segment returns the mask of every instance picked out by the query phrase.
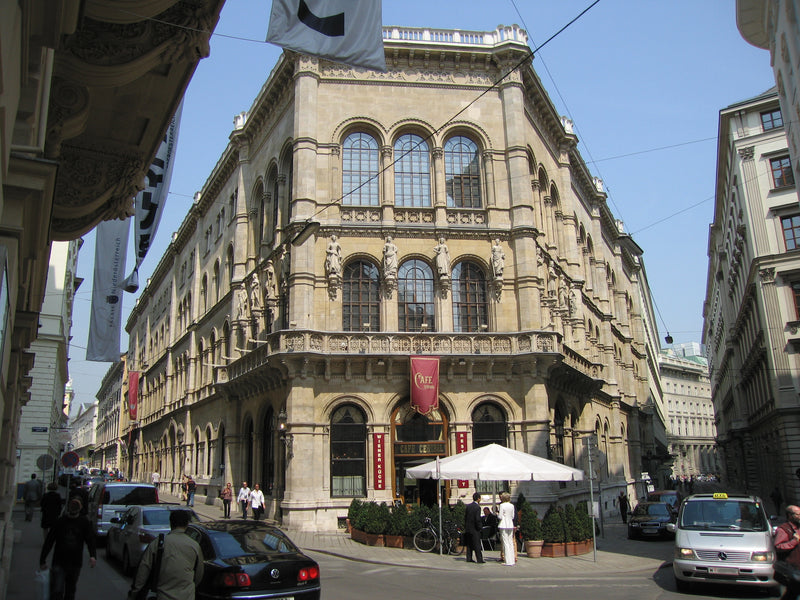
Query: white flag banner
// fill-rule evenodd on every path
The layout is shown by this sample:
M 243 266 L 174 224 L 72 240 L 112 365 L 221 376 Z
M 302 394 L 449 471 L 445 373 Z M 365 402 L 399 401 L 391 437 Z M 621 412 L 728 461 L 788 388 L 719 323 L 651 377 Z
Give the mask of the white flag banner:
M 92 300 L 86 357 L 87 361 L 114 362 L 120 361 L 120 342 L 122 311 L 123 286 L 130 226 L 130 219 L 101 222 L 96 228 L 95 255 Z
M 382 35 L 382 21 L 381 0 L 273 0 L 267 37 L 267 41 L 285 48 L 354 66 L 386 72 L 386 67 Z
M 125 279 L 124 290 L 131 293 L 136 292 L 139 286 L 138 277 L 138 270 L 149 249 L 154 238 L 165 206 L 173 170 L 175 153 L 183 104 L 181 101 L 146 176 L 144 189 L 138 193 L 135 199 L 134 227 L 136 262 L 132 273 Z

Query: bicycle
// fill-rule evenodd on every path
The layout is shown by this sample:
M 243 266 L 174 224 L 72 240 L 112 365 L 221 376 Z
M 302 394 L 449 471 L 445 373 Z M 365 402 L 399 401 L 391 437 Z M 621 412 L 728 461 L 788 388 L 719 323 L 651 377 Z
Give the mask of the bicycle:
M 431 552 L 440 542 L 439 532 L 430 519 L 425 517 L 425 526 L 414 534 L 413 541 L 415 548 L 421 552 Z M 461 543 L 461 531 L 459 527 L 451 522 L 443 522 L 443 540 L 441 540 L 441 545 L 443 553 L 454 555 L 460 555 L 464 549 Z

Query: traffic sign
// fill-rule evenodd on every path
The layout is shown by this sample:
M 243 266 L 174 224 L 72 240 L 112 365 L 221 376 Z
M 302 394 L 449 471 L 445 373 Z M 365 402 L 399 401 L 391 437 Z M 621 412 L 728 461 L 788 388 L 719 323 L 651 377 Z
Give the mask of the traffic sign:
M 78 454 L 74 451 L 70 451 L 63 454 L 61 458 L 62 465 L 65 467 L 70 468 L 76 467 L 80 463 L 80 458 Z
M 53 467 L 55 460 L 51 455 L 47 454 L 41 454 L 37 459 L 36 463 L 38 468 L 43 471 L 48 470 Z

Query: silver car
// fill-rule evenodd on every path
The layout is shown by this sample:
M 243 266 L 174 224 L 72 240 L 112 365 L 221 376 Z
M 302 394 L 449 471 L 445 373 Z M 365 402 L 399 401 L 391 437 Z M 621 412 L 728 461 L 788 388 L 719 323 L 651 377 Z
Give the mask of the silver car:
M 190 522 L 198 523 L 200 520 L 195 512 L 182 505 L 177 504 L 131 505 L 120 517 L 112 517 L 106 540 L 106 557 L 121 560 L 123 572 L 127 575 L 132 575 L 138 566 L 145 549 L 150 542 L 157 538 L 160 533 L 166 533 L 170 532 L 169 516 L 171 511 L 180 510 L 187 510 L 190 514 Z

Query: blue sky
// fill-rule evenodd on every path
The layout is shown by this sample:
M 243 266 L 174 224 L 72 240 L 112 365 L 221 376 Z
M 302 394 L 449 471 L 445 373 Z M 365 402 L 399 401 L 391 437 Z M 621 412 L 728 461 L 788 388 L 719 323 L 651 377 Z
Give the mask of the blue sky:
M 667 329 L 677 343 L 700 340 L 707 265 L 708 230 L 713 214 L 718 113 L 721 108 L 758 95 L 775 85 L 768 52 L 749 45 L 736 29 L 734 2 L 684 0 L 658 1 L 603 0 L 540 50 L 532 62 L 558 112 L 573 119 L 581 153 L 593 174 L 604 180 L 611 210 L 643 249 L 646 270 L 654 296 L 662 342 Z M 228 0 L 211 41 L 211 56 L 201 61 L 187 90 L 171 190 L 157 237 L 139 273 L 143 284 L 152 273 L 164 251 L 226 145 L 236 114 L 248 110 L 282 50 L 265 42 L 271 4 L 269 0 Z M 515 23 L 527 29 L 532 49 L 544 42 L 592 3 L 588 0 L 498 0 L 494 2 L 467 0 L 384 0 L 382 24 L 484 31 Z M 86 280 L 76 296 L 69 364 L 78 403 L 93 401 L 109 363 L 85 362 L 94 254 L 94 232 L 85 236 L 77 273 Z M 135 295 L 124 296 L 125 320 L 135 302 Z M 127 337 L 123 329 L 122 350 L 127 349 Z

